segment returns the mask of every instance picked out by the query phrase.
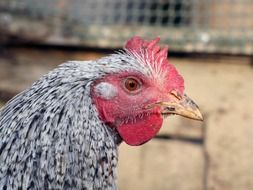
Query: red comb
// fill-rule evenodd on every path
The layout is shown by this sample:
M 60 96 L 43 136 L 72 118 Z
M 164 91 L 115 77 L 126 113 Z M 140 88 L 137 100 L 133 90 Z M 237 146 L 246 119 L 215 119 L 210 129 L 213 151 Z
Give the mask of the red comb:
M 161 48 L 158 44 L 159 40 L 160 42 L 160 37 L 156 37 L 155 39 L 148 41 L 143 40 L 143 39 L 138 36 L 135 36 L 130 39 L 126 42 L 125 49 L 132 54 L 140 56 L 144 62 L 144 64 L 148 64 L 152 66 L 154 69 L 154 71 L 159 71 L 157 76 L 160 76 L 160 71 L 164 71 L 164 73 L 168 73 L 166 75 L 166 80 L 171 82 L 167 84 L 170 85 L 166 88 L 168 89 L 178 89 L 178 91 L 182 94 L 183 94 L 184 88 L 184 80 L 173 65 L 168 63 L 167 57 L 168 49 L 168 45 L 163 48 Z
M 138 36 L 135 36 L 128 40 L 124 48 L 130 52 L 138 54 L 145 57 L 143 58 L 148 60 L 145 60 L 155 64 L 159 63 L 163 65 L 163 64 L 167 64 L 167 58 L 168 46 L 165 46 L 165 47 L 161 49 L 161 48 L 158 44 L 159 40 L 160 42 L 160 37 L 156 37 L 156 38 L 150 41 L 143 40 L 143 39 Z

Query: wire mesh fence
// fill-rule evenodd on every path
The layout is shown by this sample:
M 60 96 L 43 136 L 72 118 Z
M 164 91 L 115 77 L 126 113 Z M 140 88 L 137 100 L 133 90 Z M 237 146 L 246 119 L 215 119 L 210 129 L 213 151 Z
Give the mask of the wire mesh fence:
M 19 39 L 36 41 L 40 43 L 60 44 L 69 45 L 81 45 L 108 48 L 114 48 L 122 46 L 125 40 L 134 35 L 138 35 L 150 38 L 159 35 L 163 43 L 169 44 L 171 49 L 176 51 L 199 52 L 228 53 L 249 54 L 253 54 L 253 0 L 74 0 L 70 1 L 62 0 L 0 0 L 0 27 L 2 35 L 15 37 Z

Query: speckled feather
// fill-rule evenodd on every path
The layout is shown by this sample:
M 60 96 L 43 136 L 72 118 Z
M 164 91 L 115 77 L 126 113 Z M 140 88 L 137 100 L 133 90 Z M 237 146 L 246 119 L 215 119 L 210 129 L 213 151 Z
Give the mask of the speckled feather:
M 128 51 L 124 51 L 93 61 L 74 61 L 63 64 L 40 79 L 29 88 L 12 99 L 0 112 L 0 189 L 14 190 L 15 189 L 87 189 L 117 189 L 116 182 L 116 168 L 118 156 L 117 150 L 118 140 L 118 133 L 104 123 L 100 120 L 96 108 L 93 104 L 91 94 L 91 89 L 93 82 L 109 74 L 128 71 L 133 71 L 142 73 L 146 75 L 152 76 L 153 69 L 144 64 L 132 53 Z
M 134 60 L 135 59 L 127 54 L 119 53 L 94 61 L 87 61 L 83 62 L 75 61 L 63 64 L 43 77 L 32 85 L 32 87 L 26 90 L 15 97 L 0 111 L 0 189 L 50 189 L 117 189 L 116 184 L 117 146 L 116 138 L 116 133 L 99 120 L 98 114 L 90 96 L 90 89 L 93 82 L 98 79 L 108 74 L 115 73 L 122 71 L 135 70 L 142 72 L 149 72 L 145 67 Z

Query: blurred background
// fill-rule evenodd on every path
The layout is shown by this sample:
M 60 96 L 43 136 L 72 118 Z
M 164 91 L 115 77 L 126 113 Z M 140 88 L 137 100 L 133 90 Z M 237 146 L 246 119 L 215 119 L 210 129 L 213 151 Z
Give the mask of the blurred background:
M 135 189 L 146 190 L 253 190 L 253 19 L 253 0 L 83 0 L 0 0 L 0 107 L 15 95 L 29 86 L 40 77 L 58 65 L 68 60 L 87 60 L 101 57 L 123 47 L 126 40 L 136 34 L 150 40 L 160 35 L 162 45 L 169 44 L 169 61 L 176 66 L 185 79 L 186 93 L 198 103 L 206 120 L 202 123 L 175 116 L 169 118 L 156 138 L 141 147 L 132 147 L 122 144 L 119 150 L 118 184 L 121 190 Z

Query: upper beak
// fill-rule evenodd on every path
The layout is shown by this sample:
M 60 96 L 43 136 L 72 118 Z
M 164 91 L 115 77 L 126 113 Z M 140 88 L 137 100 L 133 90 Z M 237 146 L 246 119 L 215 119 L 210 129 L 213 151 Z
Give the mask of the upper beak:
M 174 91 L 173 90 L 170 94 L 172 97 L 170 101 L 164 101 L 155 103 L 155 105 L 157 105 L 161 106 L 161 113 L 165 115 L 170 114 L 175 114 L 180 115 L 184 117 L 192 119 L 197 120 L 203 121 L 203 117 L 196 103 L 192 100 L 186 95 L 184 93 L 184 96 L 182 97 L 177 93 Z

